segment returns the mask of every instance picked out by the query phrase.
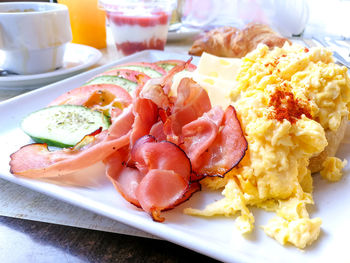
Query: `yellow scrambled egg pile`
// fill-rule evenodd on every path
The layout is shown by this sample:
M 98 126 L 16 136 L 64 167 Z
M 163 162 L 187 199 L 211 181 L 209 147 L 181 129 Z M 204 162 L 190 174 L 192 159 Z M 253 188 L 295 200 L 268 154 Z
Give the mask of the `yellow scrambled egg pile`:
M 235 222 L 243 234 L 252 231 L 254 224 L 254 217 L 249 209 L 250 205 L 277 213 L 263 228 L 267 234 L 283 244 L 290 243 L 302 249 L 318 238 L 322 221 L 319 217 L 311 219 L 307 210 L 307 204 L 313 204 L 312 191 L 312 177 L 308 166 L 310 158 L 323 151 L 327 144 L 325 129 L 337 130 L 343 118 L 347 118 L 350 99 L 350 82 L 346 68 L 333 63 L 332 53 L 325 48 L 313 48 L 309 50 L 299 45 L 289 45 L 271 50 L 261 44 L 257 49 L 249 54 L 240 61 L 228 60 L 206 54 L 202 56 L 195 78 L 210 92 L 219 89 L 229 91 L 230 99 L 217 100 L 217 104 L 231 103 L 235 106 L 249 145 L 246 155 L 239 165 L 223 178 L 207 178 L 201 182 L 211 189 L 222 189 L 223 199 L 209 205 L 203 210 L 191 208 L 185 209 L 185 213 L 192 215 L 209 216 L 220 215 L 231 216 L 238 215 Z M 310 109 L 311 119 L 304 115 L 292 122 L 286 119 L 280 120 L 270 117 L 275 109 L 270 104 L 272 94 L 282 87 L 286 92 L 292 92 L 296 99 Z M 320 174 L 325 178 L 334 181 L 341 179 L 341 170 L 347 162 L 329 156 L 323 164 L 324 168 Z M 229 75 L 230 68 L 238 73 Z

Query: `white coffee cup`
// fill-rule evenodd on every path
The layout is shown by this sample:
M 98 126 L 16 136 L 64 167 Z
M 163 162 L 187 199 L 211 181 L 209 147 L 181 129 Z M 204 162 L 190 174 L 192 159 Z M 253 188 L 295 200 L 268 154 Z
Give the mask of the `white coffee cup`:
M 3 61 L 0 61 L 0 68 L 20 74 L 34 74 L 52 71 L 63 66 L 63 57 L 66 45 L 72 38 L 68 10 L 66 6 L 59 4 L 39 2 L 9 2 L 7 3 L 0 3 L 0 50 L 3 54 Z

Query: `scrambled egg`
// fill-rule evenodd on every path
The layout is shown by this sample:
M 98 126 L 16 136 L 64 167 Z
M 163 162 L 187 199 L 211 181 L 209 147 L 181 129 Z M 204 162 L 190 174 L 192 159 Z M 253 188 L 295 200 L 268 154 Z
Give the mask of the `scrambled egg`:
M 277 214 L 263 228 L 266 234 L 274 238 L 282 244 L 290 243 L 301 249 L 318 238 L 322 221 L 318 218 L 311 219 L 307 210 L 307 204 L 313 204 L 311 171 L 308 169 L 309 159 L 323 151 L 327 144 L 325 130 L 337 130 L 343 118 L 347 117 L 349 112 L 348 108 L 350 100 L 350 82 L 346 68 L 333 63 L 332 53 L 325 48 L 313 48 L 309 50 L 301 46 L 287 44 L 282 48 L 276 48 L 270 52 L 267 46 L 262 45 L 238 62 L 203 54 L 198 69 L 193 78 L 212 94 L 219 89 L 231 97 L 221 100 L 216 97 L 216 104 L 221 104 L 224 108 L 230 102 L 236 109 L 249 145 L 246 155 L 239 165 L 222 178 L 205 178 L 201 183 L 212 189 L 222 189 L 223 199 L 210 204 L 203 210 L 191 208 L 185 209 L 185 213 L 192 215 L 207 216 L 221 215 L 228 216 L 239 215 L 235 222 L 242 233 L 251 232 L 254 226 L 254 217 L 250 211 L 249 206 L 259 207 Z M 347 162 L 330 156 L 323 164 L 322 176 L 332 181 L 340 180 L 341 170 Z M 285 103 L 291 98 L 299 109 L 303 109 L 300 114 L 287 118 L 285 111 L 290 106 Z M 277 112 L 277 104 L 272 104 L 274 94 L 279 91 L 288 95 L 280 100 L 280 113 Z M 228 75 L 230 66 L 233 73 Z M 220 77 L 220 71 L 225 72 Z
M 341 161 L 341 160 L 335 157 L 327 157 L 327 158 L 322 164 L 323 168 L 320 172 L 321 176 L 326 179 L 332 182 L 335 182 L 340 180 L 342 176 L 342 170 L 345 166 L 347 164 L 347 160 L 345 160 Z

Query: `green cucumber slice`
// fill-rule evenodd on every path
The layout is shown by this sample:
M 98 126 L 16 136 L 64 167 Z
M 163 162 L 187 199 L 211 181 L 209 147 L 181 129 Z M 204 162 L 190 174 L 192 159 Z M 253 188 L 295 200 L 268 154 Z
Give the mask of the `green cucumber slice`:
M 125 89 L 126 91 L 130 92 L 135 91 L 138 85 L 137 83 L 121 77 L 117 76 L 103 75 L 105 76 L 99 76 L 86 83 L 85 85 L 105 84 L 114 84 L 119 86 Z
M 147 75 L 152 78 L 159 78 L 163 76 L 162 73 L 161 73 L 158 71 L 149 67 L 138 65 L 120 65 L 122 66 L 118 66 L 114 69 L 126 69 L 138 71 L 143 73 Z
M 175 64 L 165 63 L 159 63 L 161 64 L 156 64 L 165 70 L 167 72 L 168 72 L 175 67 Z
M 36 142 L 41 143 L 46 143 L 51 146 L 62 147 L 62 148 L 71 147 L 75 145 L 84 138 L 84 136 L 92 133 L 101 127 L 103 130 L 108 128 L 110 124 L 109 119 L 103 113 L 89 109 L 83 106 L 73 105 L 59 105 L 57 106 L 51 106 L 37 111 L 30 114 L 23 119 L 21 125 L 22 130 Z

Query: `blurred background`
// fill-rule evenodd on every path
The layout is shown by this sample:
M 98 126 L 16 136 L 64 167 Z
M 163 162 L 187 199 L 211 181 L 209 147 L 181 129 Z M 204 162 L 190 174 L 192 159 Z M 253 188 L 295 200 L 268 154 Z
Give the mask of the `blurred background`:
M 346 39 L 350 39 L 350 0 L 178 0 L 178 3 L 184 7 L 183 14 L 185 17 L 184 22 L 190 25 L 193 18 L 198 19 L 199 16 L 211 17 L 211 22 L 205 25 L 199 25 L 204 29 L 208 29 L 219 26 L 226 25 L 241 27 L 247 23 L 253 21 L 263 22 L 268 24 L 283 35 L 288 36 L 291 30 L 303 27 L 302 32 L 296 33 L 308 37 L 315 35 L 326 36 L 331 36 L 337 38 Z M 56 2 L 56 0 L 33 0 L 31 1 Z M 0 0 L 0 2 L 13 2 L 16 0 L 10 0 L 6 1 Z M 186 22 L 186 17 L 190 13 L 190 17 Z M 86 0 L 79 1 L 83 4 Z M 80 0 L 69 0 L 70 1 L 78 1 Z

